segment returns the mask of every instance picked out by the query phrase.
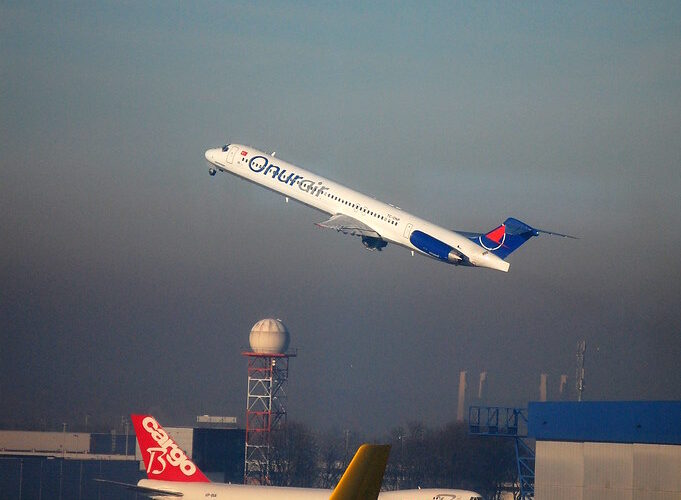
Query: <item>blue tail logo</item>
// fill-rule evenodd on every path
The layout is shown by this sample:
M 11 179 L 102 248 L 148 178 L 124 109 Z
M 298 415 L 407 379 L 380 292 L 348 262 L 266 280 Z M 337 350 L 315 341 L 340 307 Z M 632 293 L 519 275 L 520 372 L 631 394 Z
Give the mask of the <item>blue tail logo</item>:
M 502 259 L 504 259 L 528 240 L 532 237 L 539 235 L 539 230 L 535 229 L 528 225 L 514 218 L 507 218 L 501 225 L 484 234 L 478 234 L 470 237 L 471 240 L 480 245 Z

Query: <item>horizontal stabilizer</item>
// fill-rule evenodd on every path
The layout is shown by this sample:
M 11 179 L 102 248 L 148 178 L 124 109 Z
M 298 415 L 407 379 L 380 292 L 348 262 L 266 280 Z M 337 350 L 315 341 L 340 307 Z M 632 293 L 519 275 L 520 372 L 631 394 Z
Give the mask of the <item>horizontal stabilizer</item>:
M 544 230 L 540 229 L 536 229 L 536 232 L 550 235 L 555 236 L 563 237 L 573 239 L 579 239 L 578 237 L 570 235 Z
M 146 496 L 182 497 L 185 495 L 181 492 L 167 489 L 154 488 L 141 486 L 133 484 L 101 479 L 94 479 L 94 481 L 106 484 L 111 484 L 117 486 L 123 487 L 131 491 L 142 494 Z

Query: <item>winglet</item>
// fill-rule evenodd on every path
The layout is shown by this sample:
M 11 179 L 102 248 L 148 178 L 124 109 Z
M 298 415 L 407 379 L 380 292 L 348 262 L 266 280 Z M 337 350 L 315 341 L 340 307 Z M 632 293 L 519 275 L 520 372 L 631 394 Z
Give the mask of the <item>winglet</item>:
M 131 415 L 131 417 L 147 473 L 148 479 L 185 482 L 211 482 L 179 447 L 158 422 L 151 415 Z
M 390 450 L 390 445 L 374 445 L 364 444 L 360 447 L 331 495 L 329 500 L 377 500 Z

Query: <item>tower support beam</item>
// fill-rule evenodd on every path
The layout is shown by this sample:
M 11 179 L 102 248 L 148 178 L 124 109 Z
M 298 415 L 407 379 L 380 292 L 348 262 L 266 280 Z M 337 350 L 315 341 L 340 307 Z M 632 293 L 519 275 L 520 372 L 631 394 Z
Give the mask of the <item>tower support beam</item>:
M 246 416 L 246 430 L 244 484 L 270 484 L 270 461 L 272 445 L 272 431 L 285 424 L 287 412 L 286 407 L 286 383 L 288 379 L 289 359 L 296 354 L 284 354 L 246 352 L 241 353 L 248 358 L 248 386 Z

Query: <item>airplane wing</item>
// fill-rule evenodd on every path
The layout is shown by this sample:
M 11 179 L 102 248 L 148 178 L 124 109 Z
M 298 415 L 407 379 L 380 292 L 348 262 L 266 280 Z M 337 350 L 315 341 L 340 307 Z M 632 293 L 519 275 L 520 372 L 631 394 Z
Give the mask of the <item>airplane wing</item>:
M 381 239 L 380 234 L 367 225 L 362 222 L 347 215 L 341 214 L 336 214 L 327 220 L 322 222 L 316 223 L 318 227 L 334 229 L 345 234 Z
M 170 490 L 147 487 L 126 483 L 102 479 L 94 479 L 94 481 L 123 487 L 127 489 L 143 495 L 151 497 L 153 496 L 180 497 L 185 495 L 181 492 Z

